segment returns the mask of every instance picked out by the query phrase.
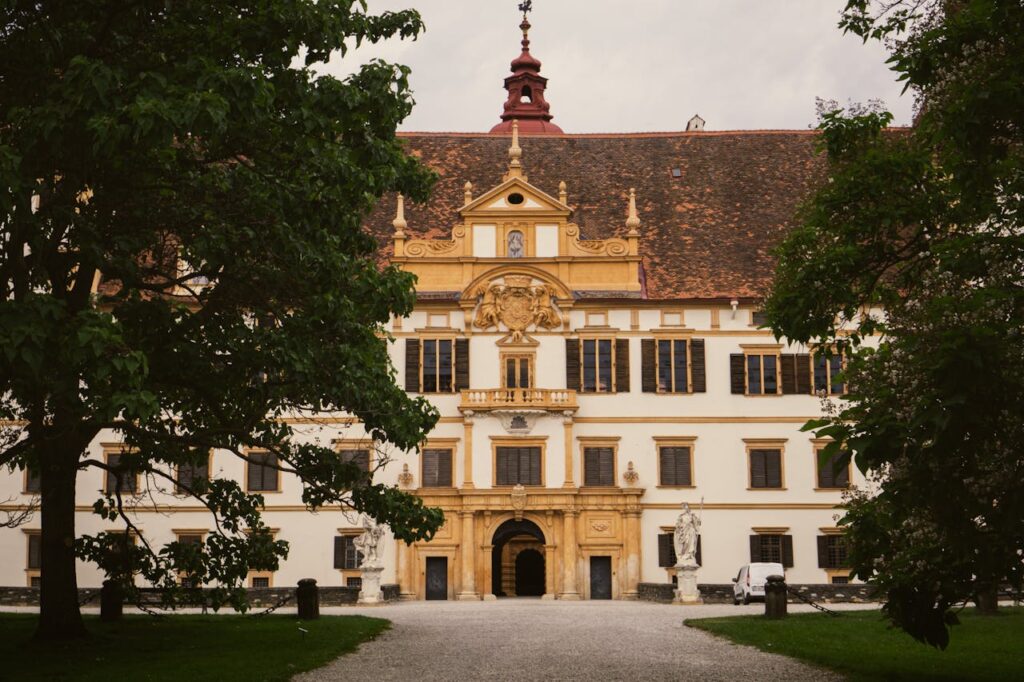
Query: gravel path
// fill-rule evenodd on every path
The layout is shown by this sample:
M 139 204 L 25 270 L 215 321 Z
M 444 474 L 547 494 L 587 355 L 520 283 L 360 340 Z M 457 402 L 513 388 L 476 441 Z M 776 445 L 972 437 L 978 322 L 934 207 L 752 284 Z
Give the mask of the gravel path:
M 373 608 L 322 609 L 323 613 L 368 615 L 391 619 L 393 627 L 379 638 L 320 669 L 297 676 L 294 682 L 322 682 L 338 680 L 411 680 L 421 682 L 440 680 L 677 680 L 839 680 L 839 676 L 780 656 L 733 644 L 682 624 L 684 618 L 763 613 L 763 604 L 741 607 L 722 605 L 683 607 L 633 601 L 544 601 L 537 599 L 510 599 L 493 602 L 409 602 Z M 790 605 L 791 612 L 807 608 Z

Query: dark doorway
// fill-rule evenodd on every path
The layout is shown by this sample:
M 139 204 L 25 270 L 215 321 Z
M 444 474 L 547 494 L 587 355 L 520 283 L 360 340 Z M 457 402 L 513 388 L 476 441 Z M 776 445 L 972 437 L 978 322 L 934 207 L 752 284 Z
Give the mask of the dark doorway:
M 612 599 L 612 578 L 611 557 L 607 556 L 592 556 L 590 559 L 590 599 Z
M 448 561 L 446 557 L 426 557 L 426 600 L 446 600 L 448 596 L 447 573 L 447 563 Z
M 497 596 L 523 595 L 528 594 L 534 596 L 543 595 L 545 590 L 545 563 L 543 554 L 544 534 L 536 524 L 526 519 L 517 521 L 511 519 L 499 525 L 494 534 L 492 544 L 492 593 Z M 531 553 L 535 555 L 522 560 L 526 563 L 526 581 L 521 583 L 520 572 L 520 555 Z M 523 547 L 532 543 L 534 547 Z M 526 593 L 519 591 L 526 588 Z
M 541 553 L 533 549 L 527 549 L 518 553 L 515 560 L 515 588 L 517 596 L 540 596 L 544 594 L 545 588 L 545 573 L 544 558 Z

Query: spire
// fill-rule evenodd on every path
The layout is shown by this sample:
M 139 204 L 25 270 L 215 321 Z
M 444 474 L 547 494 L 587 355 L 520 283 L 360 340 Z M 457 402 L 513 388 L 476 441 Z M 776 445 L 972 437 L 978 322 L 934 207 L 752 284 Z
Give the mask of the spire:
M 509 165 L 508 170 L 504 176 L 503 181 L 507 181 L 513 178 L 520 178 L 524 181 L 528 180 L 522 169 L 521 157 L 522 155 L 522 149 L 519 145 L 518 129 L 518 121 L 513 120 L 511 124 L 512 136 L 511 144 L 508 151 L 509 161 Z
M 639 234 L 638 229 L 640 225 L 640 220 L 637 211 L 636 204 L 635 189 L 631 187 L 629 192 L 628 215 L 625 225 L 629 229 L 628 236 L 638 236 Z
M 492 128 L 490 133 L 508 133 L 511 129 L 511 121 L 519 120 L 522 132 L 532 134 L 559 134 L 563 132 L 561 128 L 551 122 L 550 105 L 544 100 L 544 91 L 548 80 L 540 75 L 541 62 L 530 54 L 529 30 L 531 26 L 526 15 L 531 9 L 531 2 L 521 2 L 519 8 L 524 13 L 520 27 L 522 31 L 521 54 L 511 62 L 512 74 L 505 79 L 504 86 L 508 93 L 501 117 L 502 122 Z

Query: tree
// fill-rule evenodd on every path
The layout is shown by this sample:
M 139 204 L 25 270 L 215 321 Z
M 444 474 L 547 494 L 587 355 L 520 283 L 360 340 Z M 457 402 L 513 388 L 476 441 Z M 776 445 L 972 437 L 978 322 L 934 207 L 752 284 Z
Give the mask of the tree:
M 843 110 L 833 106 L 821 117 L 821 143 L 828 159 L 828 180 L 802 209 L 801 225 L 781 244 L 776 278 L 765 307 L 774 333 L 844 353 L 849 393 L 833 414 L 807 426 L 834 440 L 822 457 L 843 453 L 881 484 L 877 494 L 857 493 L 849 501 L 845 524 L 854 572 L 883 590 L 887 616 L 918 640 L 945 649 L 955 617 L 952 608 L 1007 581 L 1020 587 L 1024 549 L 1024 427 L 1019 416 L 1024 413 L 1024 205 L 1024 5 L 996 0 L 848 1 L 840 26 L 866 39 L 884 39 L 892 54 L 889 63 L 918 98 L 918 115 L 911 130 L 887 130 L 892 116 L 877 109 Z M 883 340 L 876 351 L 861 343 L 870 334 Z
M 416 11 L 369 15 L 363 2 L 349 0 L 231 0 L 27 2 L 0 2 L 0 287 L 0 416 L 8 431 L 0 447 L 0 465 L 37 471 L 41 479 L 42 548 L 40 638 L 76 637 L 84 633 L 77 602 L 74 557 L 90 558 L 130 589 L 132 571 L 175 594 L 179 571 L 218 585 L 213 598 L 244 608 L 243 580 L 249 568 L 275 568 L 288 546 L 271 538 L 260 518 L 261 496 L 245 493 L 235 481 L 185 475 L 217 449 L 297 475 L 309 509 L 338 504 L 387 522 L 400 540 L 428 539 L 442 522 L 441 511 L 371 479 L 327 444 L 296 432 L 291 416 L 343 411 L 358 418 L 375 441 L 400 449 L 414 449 L 436 422 L 437 414 L 423 398 L 411 399 L 395 385 L 383 323 L 411 311 L 413 276 L 377 263 L 378 245 L 361 227 L 368 210 L 389 190 L 425 199 L 433 176 L 405 153 L 394 131 L 412 107 L 406 68 L 372 60 L 344 81 L 316 74 L 311 67 L 354 42 L 416 37 L 423 25 Z M 106 470 L 114 488 L 95 503 L 96 513 L 134 528 L 129 514 L 135 474 L 170 493 L 192 496 L 213 514 L 215 529 L 200 548 L 173 543 L 161 548 L 126 531 L 75 539 L 75 488 L 77 473 L 91 467 Z M 106 461 L 89 448 L 99 434 L 113 431 L 123 442 L 124 456 Z

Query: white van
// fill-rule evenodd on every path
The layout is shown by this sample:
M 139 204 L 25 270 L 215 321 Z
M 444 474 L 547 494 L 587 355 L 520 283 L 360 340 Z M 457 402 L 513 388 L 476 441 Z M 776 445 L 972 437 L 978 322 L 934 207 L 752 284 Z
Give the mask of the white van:
M 769 575 L 785 575 L 782 563 L 751 563 L 741 567 L 737 576 L 732 579 L 734 586 L 733 590 L 734 594 L 733 599 L 734 604 L 747 604 L 756 599 L 763 600 L 765 595 L 765 585 Z

